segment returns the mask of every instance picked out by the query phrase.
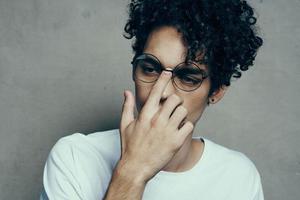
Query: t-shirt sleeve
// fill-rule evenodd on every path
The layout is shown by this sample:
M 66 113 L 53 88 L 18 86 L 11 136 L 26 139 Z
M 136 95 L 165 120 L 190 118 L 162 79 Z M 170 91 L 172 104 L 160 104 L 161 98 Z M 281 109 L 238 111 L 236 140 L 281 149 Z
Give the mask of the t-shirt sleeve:
M 70 142 L 65 138 L 61 138 L 54 146 L 50 152 L 47 160 L 45 166 L 43 176 L 43 184 L 45 192 L 45 197 L 46 195 L 49 199 L 68 200 L 66 199 L 80 200 L 85 199 L 80 187 L 80 185 L 77 180 L 74 167 L 74 162 L 72 148 Z
M 233 157 L 231 165 L 232 167 L 230 171 L 235 173 L 230 174 L 233 182 L 234 180 L 231 194 L 230 199 L 234 199 L 257 200 L 264 200 L 263 189 L 262 190 L 261 178 L 260 174 L 255 165 L 245 154 L 239 152 L 235 152 L 235 157 Z
M 243 155 L 245 162 L 246 160 L 244 167 L 246 176 L 242 179 L 247 186 L 246 188 L 249 188 L 249 197 L 250 200 L 264 200 L 264 196 L 263 191 L 261 180 L 261 176 L 254 163 L 244 154 Z M 245 166 L 248 165 L 248 167 Z
M 252 200 L 264 200 L 264 195 L 261 181 L 261 177 L 258 171 L 256 169 L 255 178 L 256 176 L 255 181 L 255 191 L 254 196 Z
M 99 200 L 104 196 L 110 180 L 110 167 L 100 154 L 95 152 L 93 148 L 88 143 L 87 145 L 85 136 L 78 134 L 74 134 L 62 138 L 55 144 L 50 152 L 45 165 L 43 176 L 44 196 L 48 197 L 51 200 L 92 200 Z
M 44 168 L 43 179 L 43 191 L 40 196 L 40 199 L 45 200 L 48 198 L 51 200 L 71 200 L 98 200 L 104 197 L 110 182 L 114 168 L 119 158 L 120 151 L 119 146 L 119 136 L 114 130 L 110 132 L 101 132 L 89 135 L 85 135 L 80 133 L 76 133 L 62 138 L 58 140 L 51 150 L 48 157 Z

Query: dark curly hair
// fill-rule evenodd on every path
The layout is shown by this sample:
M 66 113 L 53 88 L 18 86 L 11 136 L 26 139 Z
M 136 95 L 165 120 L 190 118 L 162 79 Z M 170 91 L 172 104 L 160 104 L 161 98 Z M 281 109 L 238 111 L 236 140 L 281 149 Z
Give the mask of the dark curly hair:
M 247 71 L 250 65 L 252 66 L 258 49 L 263 43 L 262 37 L 257 36 L 256 18 L 253 9 L 245 0 L 132 0 L 128 6 L 129 12 L 129 18 L 125 26 L 123 36 L 128 39 L 135 37 L 132 47 L 136 57 L 142 53 L 147 39 L 150 33 L 155 29 L 161 26 L 171 26 L 176 28 L 182 35 L 182 40 L 187 48 L 186 60 L 193 60 L 208 66 L 211 83 L 211 87 L 209 92 L 209 96 L 223 85 L 230 86 L 231 78 L 241 78 L 241 71 Z M 204 55 L 200 61 L 195 58 L 200 51 Z

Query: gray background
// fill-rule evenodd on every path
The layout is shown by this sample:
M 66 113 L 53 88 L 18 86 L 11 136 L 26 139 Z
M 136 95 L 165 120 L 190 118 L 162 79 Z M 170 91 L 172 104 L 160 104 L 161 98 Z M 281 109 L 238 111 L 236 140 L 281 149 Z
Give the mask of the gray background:
M 131 42 L 122 37 L 123 29 L 126 19 L 126 0 L 0 0 L 0 164 L 0 199 L 37 199 L 42 183 L 42 172 L 49 150 L 60 137 L 76 132 L 89 133 L 118 127 L 123 90 L 127 88 L 133 89 L 133 84 L 130 78 Z M 300 72 L 299 65 L 300 55 L 299 50 L 300 38 L 299 18 L 300 0 L 256 0 L 250 2 L 257 10 L 261 34 L 265 42 L 258 54 L 255 66 L 245 73 L 242 78 L 234 82 L 220 103 L 207 108 L 196 129 L 195 135 L 201 134 L 220 144 L 245 153 L 256 165 L 262 176 L 262 182 L 266 199 L 279 200 L 300 200 L 300 149 L 299 120 L 300 114 L 299 99 Z

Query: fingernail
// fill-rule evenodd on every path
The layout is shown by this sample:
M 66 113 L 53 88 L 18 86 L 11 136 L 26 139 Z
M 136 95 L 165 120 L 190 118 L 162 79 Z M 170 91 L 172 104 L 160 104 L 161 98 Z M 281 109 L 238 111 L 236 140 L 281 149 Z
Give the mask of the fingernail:
M 166 75 L 168 75 L 173 74 L 169 71 L 164 71 L 163 73 Z

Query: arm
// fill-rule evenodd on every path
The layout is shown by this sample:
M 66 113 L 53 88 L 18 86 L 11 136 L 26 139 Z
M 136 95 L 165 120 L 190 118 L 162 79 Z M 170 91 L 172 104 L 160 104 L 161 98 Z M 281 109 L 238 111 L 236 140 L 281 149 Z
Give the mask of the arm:
M 146 182 L 152 178 L 162 168 L 171 160 L 174 155 L 180 148 L 189 134 L 191 134 L 194 127 L 191 122 L 186 122 L 181 128 L 177 128 L 187 115 L 187 110 L 181 105 L 183 101 L 179 96 L 171 95 L 162 106 L 160 103 L 161 97 L 166 86 L 171 79 L 171 73 L 166 72 L 161 75 L 153 87 L 147 100 L 138 116 L 134 118 L 135 99 L 131 92 L 128 91 L 124 93 L 125 99 L 123 106 L 122 115 L 120 126 L 121 152 L 121 157 L 114 172 L 106 194 L 105 200 L 139 200 L 142 198 Z
M 120 161 L 115 169 L 110 183 L 108 187 L 108 189 L 105 195 L 104 200 L 138 200 L 142 199 L 142 197 L 145 187 L 146 183 L 146 179 L 141 175 L 131 173 L 127 173 L 134 170 L 131 166 L 126 166 Z
M 43 184 L 45 191 L 44 190 L 41 196 L 41 199 L 45 200 L 47 199 L 66 200 L 68 199 L 77 200 L 85 199 L 90 196 L 81 193 L 80 186 L 75 176 L 76 172 L 74 165 L 75 165 L 71 155 L 74 150 L 71 144 L 70 137 L 64 137 L 59 140 L 54 146 L 50 152 L 45 165 L 43 175 Z

